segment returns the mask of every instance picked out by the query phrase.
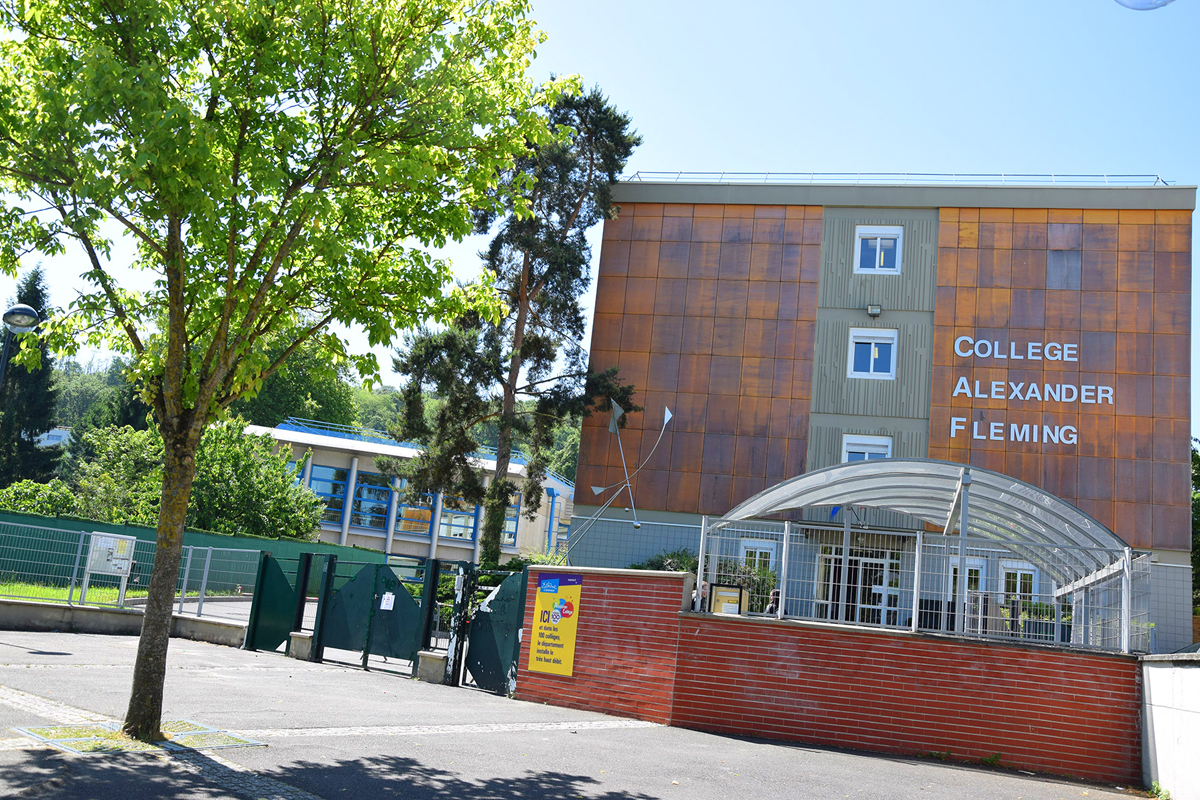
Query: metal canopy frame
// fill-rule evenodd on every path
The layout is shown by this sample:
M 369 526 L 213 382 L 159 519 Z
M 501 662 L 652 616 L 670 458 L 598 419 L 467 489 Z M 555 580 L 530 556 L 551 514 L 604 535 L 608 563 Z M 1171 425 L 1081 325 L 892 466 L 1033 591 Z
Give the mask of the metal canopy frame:
M 826 506 L 862 506 L 907 514 L 944 530 L 995 541 L 1046 569 L 1060 585 L 1084 580 L 1114 562 L 1114 552 L 1126 552 L 1129 546 L 1108 528 L 1074 506 L 1030 484 L 990 470 L 958 463 L 928 459 L 877 459 L 837 465 L 789 479 L 750 498 L 713 523 L 714 528 L 790 510 Z M 1053 563 L 1038 555 L 1048 547 L 1056 550 L 1057 559 Z

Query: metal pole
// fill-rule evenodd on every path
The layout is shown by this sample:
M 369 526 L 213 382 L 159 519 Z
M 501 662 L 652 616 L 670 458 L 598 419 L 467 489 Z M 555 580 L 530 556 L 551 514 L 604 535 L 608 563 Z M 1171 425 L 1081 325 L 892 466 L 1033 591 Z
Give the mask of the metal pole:
M 67 603 L 71 605 L 72 603 L 76 579 L 78 573 L 83 547 L 84 536 L 88 535 L 84 532 L 80 532 L 78 545 L 73 568 Z
M 194 548 L 188 545 L 188 555 L 185 563 L 182 586 L 178 603 L 178 613 L 183 614 L 184 597 L 185 599 L 189 579 L 190 567 Z
M 207 550 L 203 571 L 198 602 L 197 617 L 202 617 L 202 609 L 206 591 L 207 577 L 208 579 L 210 565 L 213 552 L 213 547 L 210 546 Z
M 913 587 L 912 614 L 910 626 L 913 633 L 917 632 L 919 620 L 922 560 L 923 536 L 923 531 L 918 530 L 916 536 Z
M 703 516 L 701 524 L 697 572 L 697 580 L 695 592 L 695 599 L 693 605 L 693 611 L 703 611 L 704 594 L 703 589 L 705 572 L 706 550 L 706 543 L 708 527 L 708 516 Z
M 1125 547 L 1122 560 L 1121 597 L 1121 652 L 1126 653 L 1130 652 L 1131 638 L 1131 596 L 1132 582 L 1131 559 L 1131 548 Z
M 967 583 L 965 569 L 965 558 L 966 540 L 969 528 L 969 513 L 968 508 L 970 476 L 964 473 L 963 480 L 960 513 L 958 559 L 958 590 L 955 602 L 957 606 L 955 627 L 957 633 L 962 634 L 966 628 L 965 622 L 966 606 L 966 591 Z
M 123 607 L 124 603 L 127 585 L 127 575 L 121 575 L 119 581 L 118 607 Z
M 780 593 L 777 614 L 777 619 L 782 619 L 784 614 L 784 609 L 786 598 L 789 559 L 790 553 L 791 525 L 790 521 L 784 521 L 784 527 L 783 552 L 780 573 Z
M 841 582 L 841 589 L 839 593 L 838 612 L 838 622 L 845 622 L 846 602 L 849 589 L 849 563 L 850 541 L 850 522 L 851 506 L 844 506 L 842 511 L 844 516 L 843 523 L 843 532 Z

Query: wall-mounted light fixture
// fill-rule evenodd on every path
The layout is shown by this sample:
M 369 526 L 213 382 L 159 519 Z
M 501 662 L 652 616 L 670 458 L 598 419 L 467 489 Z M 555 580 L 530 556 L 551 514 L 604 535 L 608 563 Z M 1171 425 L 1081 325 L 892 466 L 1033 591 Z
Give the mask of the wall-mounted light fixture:
M 866 311 L 869 317 L 874 318 L 878 318 L 882 313 L 882 308 L 880 304 L 868 304 L 866 307 Z

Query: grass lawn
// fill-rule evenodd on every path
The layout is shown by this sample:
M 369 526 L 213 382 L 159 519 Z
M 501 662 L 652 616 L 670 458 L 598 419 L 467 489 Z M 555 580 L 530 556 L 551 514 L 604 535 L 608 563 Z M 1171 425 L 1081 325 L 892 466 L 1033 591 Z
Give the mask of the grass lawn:
M 52 586 L 8 579 L 0 581 L 0 597 L 51 602 L 64 602 L 68 600 L 69 586 Z M 89 585 L 86 605 L 116 605 L 119 593 L 118 587 Z M 139 586 L 127 587 L 126 600 L 146 597 L 149 589 Z M 207 590 L 205 597 L 236 594 L 232 591 L 219 591 Z M 73 603 L 79 603 L 81 585 L 77 583 L 71 598 Z M 188 591 L 186 597 L 199 597 L 199 591 Z

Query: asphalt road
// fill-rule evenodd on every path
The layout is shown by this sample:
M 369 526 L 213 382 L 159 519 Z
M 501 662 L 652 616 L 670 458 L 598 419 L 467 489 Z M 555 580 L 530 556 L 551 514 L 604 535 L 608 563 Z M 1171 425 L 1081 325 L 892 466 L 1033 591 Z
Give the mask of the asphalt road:
M 473 690 L 434 686 L 386 673 L 293 661 L 277 654 L 254 653 L 174 639 L 171 646 L 164 701 L 164 719 L 188 719 L 243 734 L 268 746 L 204 751 L 172 757 L 138 754 L 77 756 L 37 746 L 10 730 L 0 730 L 0 796 L 85 799 L 274 797 L 294 799 L 371 798 L 601 798 L 608 800 L 652 798 L 1017 798 L 1025 800 L 1146 796 L 1131 790 L 925 760 L 897 759 L 718 736 L 503 698 Z M 102 717 L 117 719 L 125 712 L 136 638 L 0 631 L 0 728 L 27 727 Z

